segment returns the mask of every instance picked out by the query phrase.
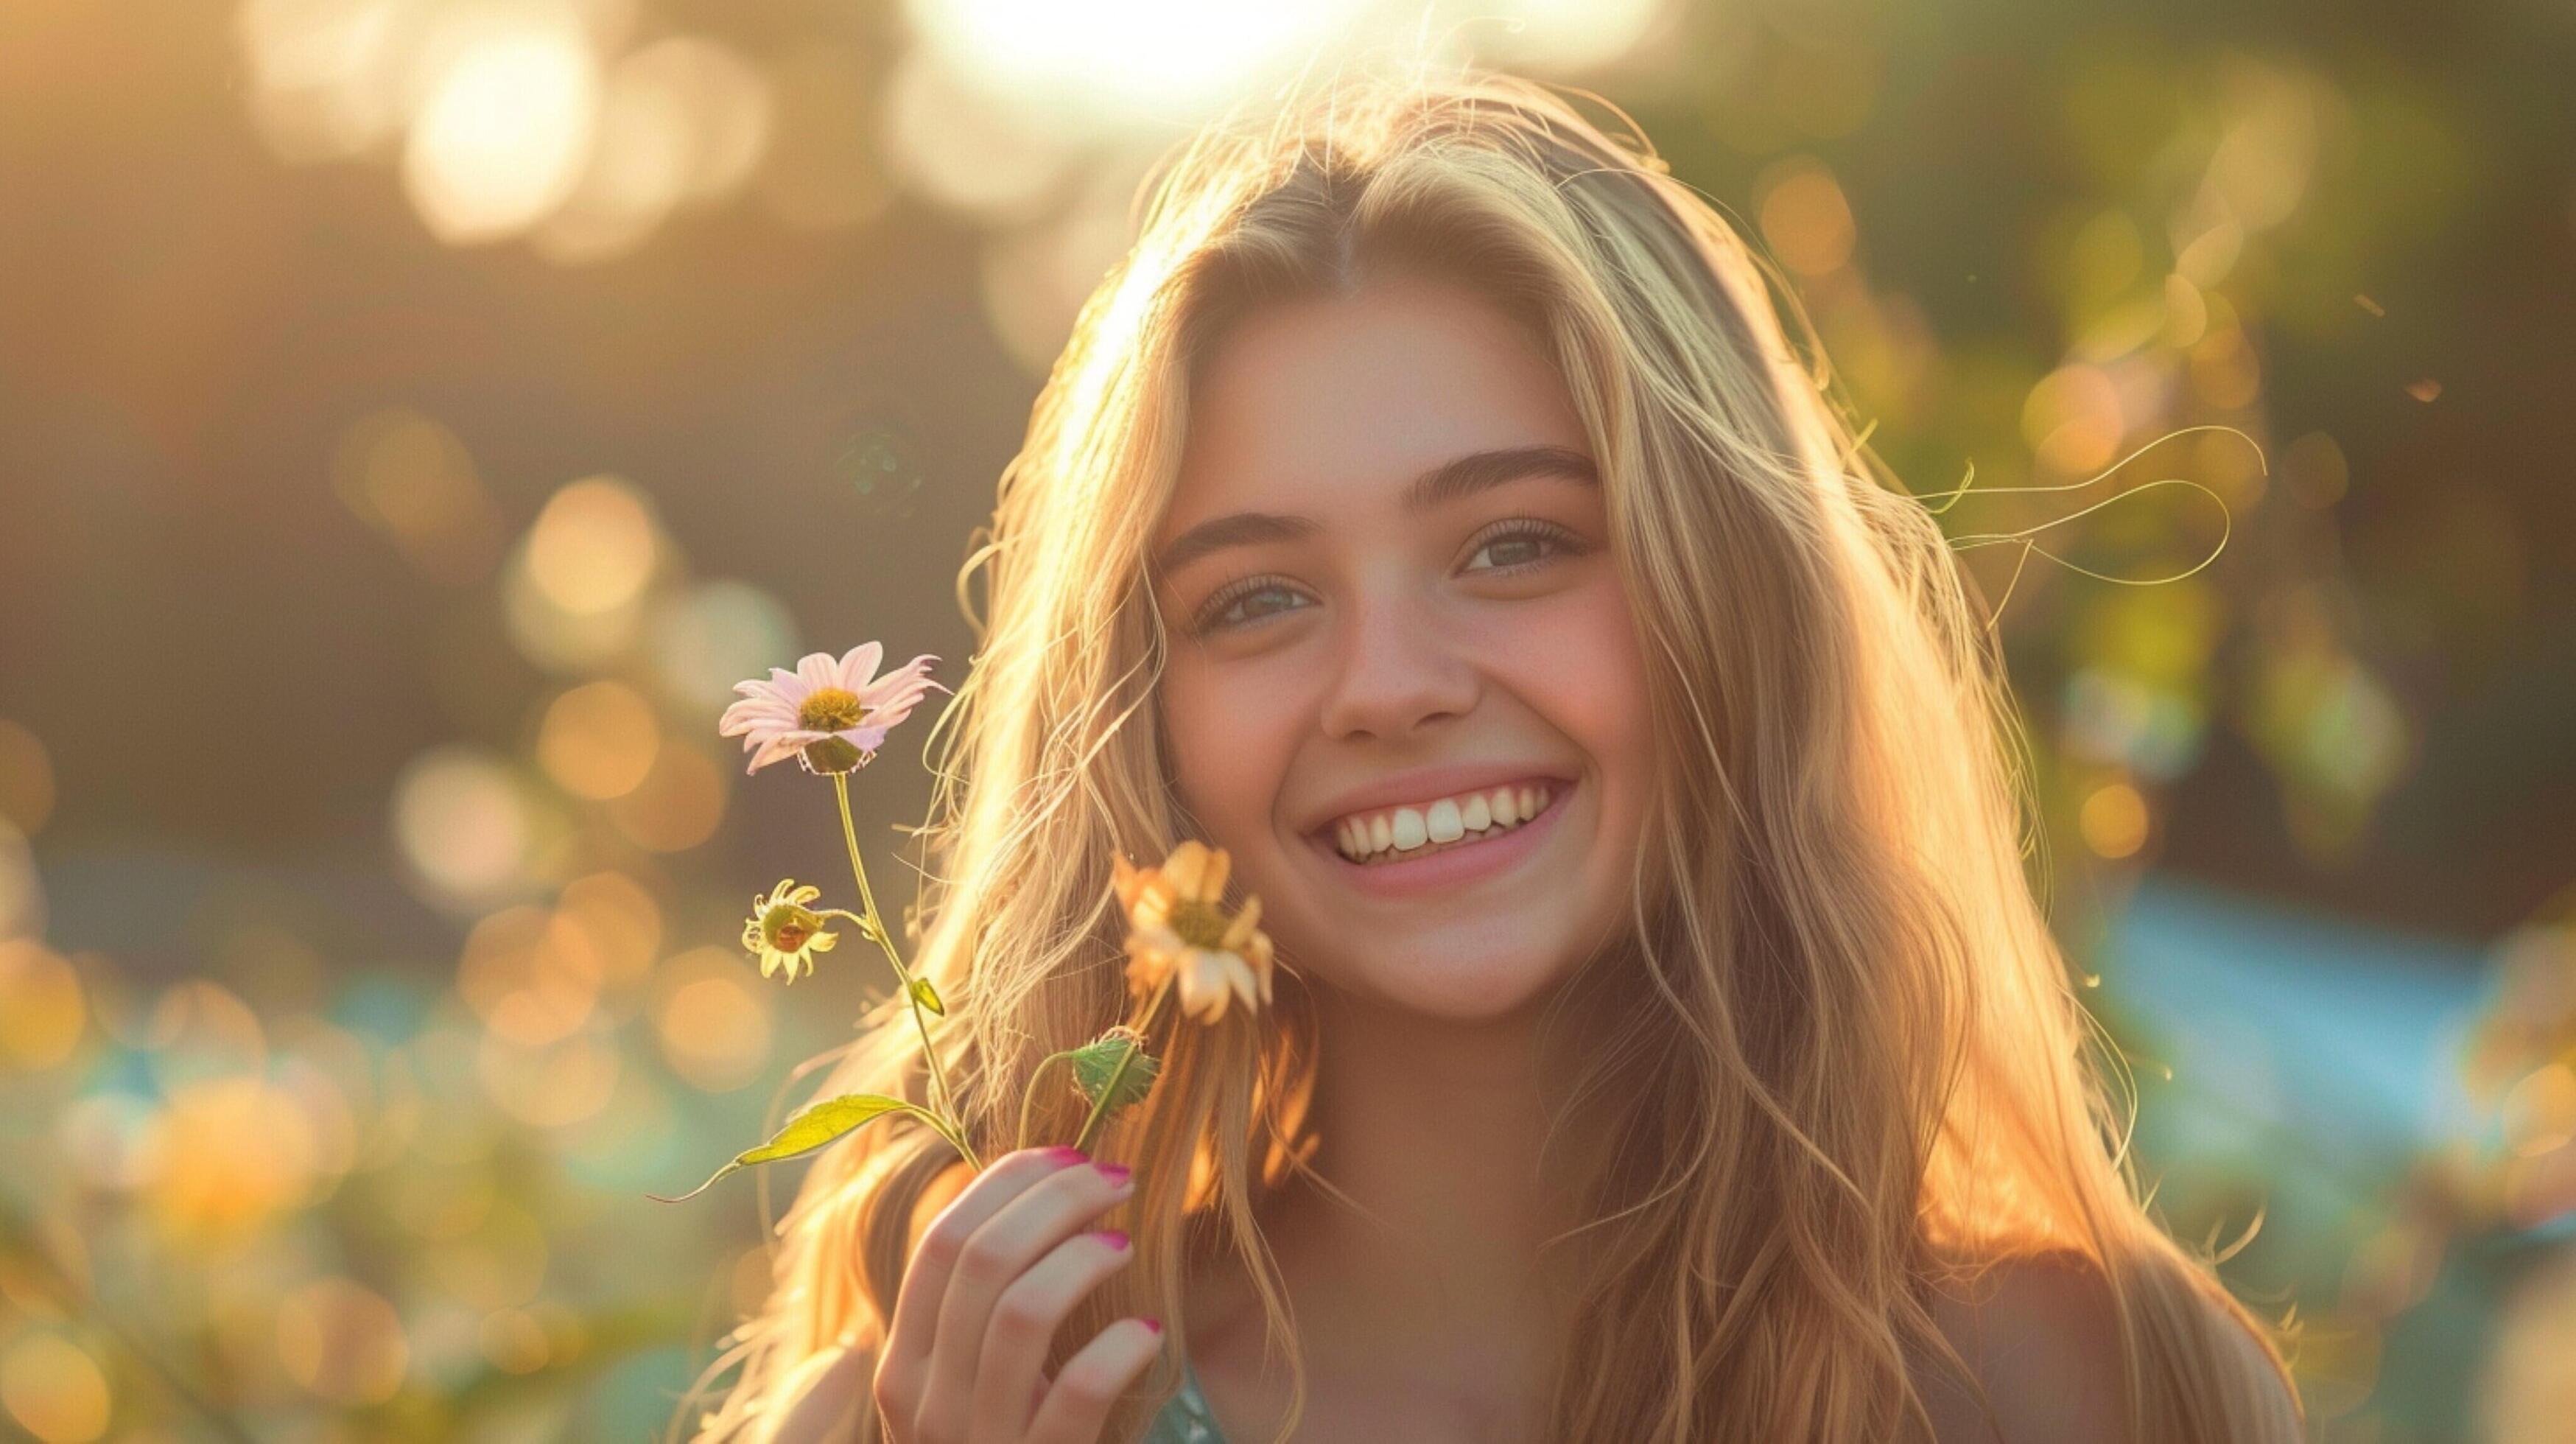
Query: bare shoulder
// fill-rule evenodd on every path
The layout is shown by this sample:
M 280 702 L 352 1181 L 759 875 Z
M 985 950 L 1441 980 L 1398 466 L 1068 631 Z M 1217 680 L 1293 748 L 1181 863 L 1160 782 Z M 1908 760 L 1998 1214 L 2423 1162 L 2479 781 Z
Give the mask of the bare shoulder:
M 2070 1253 L 2000 1261 L 1956 1289 L 1935 1289 L 1931 1298 L 1934 1320 L 1984 1390 L 1994 1414 L 1990 1422 L 1972 1394 L 1945 1380 L 1924 1390 L 1941 1444 L 2022 1444 L 2080 1438 L 2114 1444 L 2128 1439 L 2116 1312 L 2107 1282 L 2091 1263 Z

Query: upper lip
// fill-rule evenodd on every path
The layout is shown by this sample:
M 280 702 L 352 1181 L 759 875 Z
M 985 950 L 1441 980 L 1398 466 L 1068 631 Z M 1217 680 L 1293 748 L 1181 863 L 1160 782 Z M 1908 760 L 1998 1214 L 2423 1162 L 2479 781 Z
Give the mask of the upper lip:
M 1543 764 L 1498 762 L 1453 764 L 1393 774 L 1356 787 L 1336 796 L 1311 816 L 1306 831 L 1319 834 L 1340 819 L 1354 813 L 1422 802 L 1529 780 L 1567 781 L 1559 769 Z

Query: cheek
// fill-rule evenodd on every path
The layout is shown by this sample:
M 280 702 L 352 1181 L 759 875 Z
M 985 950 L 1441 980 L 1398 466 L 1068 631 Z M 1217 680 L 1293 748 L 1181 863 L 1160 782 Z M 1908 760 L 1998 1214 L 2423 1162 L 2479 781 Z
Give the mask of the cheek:
M 1161 708 L 1182 801 L 1207 828 L 1210 842 L 1241 855 L 1262 833 L 1292 745 L 1296 713 L 1287 698 L 1273 697 L 1260 676 L 1231 675 L 1219 686 L 1212 667 L 1201 661 L 1176 658 L 1166 667 L 1161 685 Z
M 1522 630 L 1513 665 L 1523 696 L 1541 700 L 1546 716 L 1599 768 L 1606 793 L 1605 806 L 1616 810 L 1632 806 L 1643 784 L 1642 771 L 1649 763 L 1649 730 L 1643 662 L 1624 595 L 1613 579 L 1567 596 L 1542 625 Z

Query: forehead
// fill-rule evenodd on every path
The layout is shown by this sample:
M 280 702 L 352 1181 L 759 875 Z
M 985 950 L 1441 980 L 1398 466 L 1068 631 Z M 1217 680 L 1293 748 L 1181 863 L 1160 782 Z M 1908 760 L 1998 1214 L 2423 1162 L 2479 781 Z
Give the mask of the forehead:
M 1536 444 L 1589 450 L 1563 383 L 1531 334 L 1515 317 L 1460 283 L 1401 274 L 1372 279 L 1350 294 L 1283 301 L 1256 308 L 1227 330 L 1202 361 L 1194 384 L 1179 482 L 1159 535 L 1165 539 L 1208 515 L 1246 508 L 1330 516 L 1393 506 L 1399 487 L 1425 470 L 1469 452 Z

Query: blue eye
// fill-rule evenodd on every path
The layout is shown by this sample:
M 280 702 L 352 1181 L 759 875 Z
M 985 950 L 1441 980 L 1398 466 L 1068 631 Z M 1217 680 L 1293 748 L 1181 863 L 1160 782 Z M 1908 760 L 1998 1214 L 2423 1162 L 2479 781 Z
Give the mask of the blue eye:
M 1535 519 L 1517 519 L 1497 525 L 1480 539 L 1470 559 L 1496 552 L 1511 559 L 1468 569 L 1475 572 L 1515 574 L 1586 550 L 1578 535 L 1560 526 Z M 1262 574 L 1227 585 L 1199 609 L 1189 628 L 1191 635 L 1201 636 L 1258 622 L 1264 618 L 1302 609 L 1297 591 L 1282 577 Z M 1246 606 L 1260 598 L 1273 595 L 1289 600 L 1285 605 Z
M 1538 554 L 1543 546 L 1554 546 L 1560 554 L 1578 554 L 1581 549 L 1572 533 L 1561 527 L 1535 520 L 1517 520 L 1505 523 L 1486 535 L 1474 555 L 1481 556 L 1500 547 L 1523 556 L 1524 560 L 1501 562 L 1481 570 L 1515 572 L 1551 558 Z
M 1258 576 L 1225 587 L 1201 608 L 1190 629 L 1195 636 L 1237 625 L 1242 625 L 1295 607 L 1275 607 L 1238 617 L 1227 616 L 1244 603 L 1266 594 L 1294 597 L 1294 593 L 1278 577 Z

